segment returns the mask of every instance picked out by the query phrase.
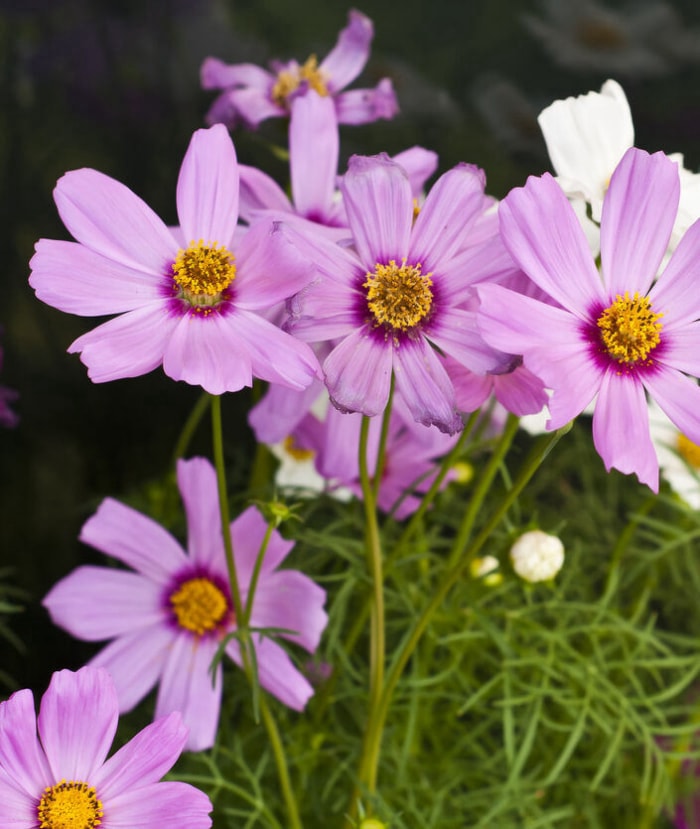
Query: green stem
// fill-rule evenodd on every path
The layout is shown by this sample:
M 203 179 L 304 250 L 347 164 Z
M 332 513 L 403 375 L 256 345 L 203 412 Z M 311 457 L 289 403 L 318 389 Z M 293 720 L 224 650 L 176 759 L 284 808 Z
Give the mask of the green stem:
M 176 466 L 178 460 L 184 457 L 192 437 L 209 405 L 209 395 L 205 392 L 203 392 L 187 418 L 181 432 L 173 452 L 173 456 L 172 467 Z
M 571 426 L 567 426 L 555 432 L 541 437 L 523 466 L 517 479 L 487 523 L 471 542 L 460 558 L 447 573 L 418 620 L 399 649 L 389 669 L 384 689 L 375 715 L 370 722 L 366 734 L 361 768 L 367 781 L 376 781 L 383 731 L 392 697 L 403 671 L 433 616 L 450 590 L 459 579 L 474 557 L 488 540 L 505 515 L 537 470 L 548 453 Z
M 394 377 L 392 372 L 389 396 L 382 420 L 382 424 L 375 468 L 373 492 L 375 503 L 376 504 L 385 466 L 386 452 L 386 446 L 393 405 Z
M 271 536 L 276 524 L 275 518 L 268 523 L 265 535 L 257 555 L 248 589 L 245 607 L 243 612 L 242 623 L 243 627 L 248 627 L 252 611 L 252 607 L 260 571 Z
M 273 753 L 278 775 L 279 782 L 286 808 L 289 829 L 302 829 L 302 824 L 300 819 L 294 790 L 291 784 L 286 757 L 278 727 L 264 697 L 262 697 L 260 703 L 260 709 Z

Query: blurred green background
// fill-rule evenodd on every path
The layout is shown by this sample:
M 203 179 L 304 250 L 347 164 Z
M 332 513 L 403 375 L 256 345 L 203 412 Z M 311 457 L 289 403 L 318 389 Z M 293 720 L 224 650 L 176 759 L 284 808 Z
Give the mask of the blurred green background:
M 24 654 L 0 639 L 0 665 L 21 686 L 44 687 L 52 670 L 80 665 L 93 649 L 54 629 L 38 602 L 52 584 L 79 563 L 98 559 L 76 541 L 81 524 L 104 496 L 122 497 L 164 474 L 183 421 L 198 398 L 198 390 L 166 379 L 162 374 L 93 386 L 77 356 L 66 355 L 67 345 L 96 322 L 68 316 L 40 304 L 27 284 L 28 264 L 37 238 L 67 238 L 52 201 L 54 183 L 67 169 L 94 167 L 129 185 L 168 222 L 175 222 L 174 190 L 180 162 L 192 131 L 199 127 L 214 95 L 200 91 L 198 73 L 202 60 L 210 54 L 231 63 L 327 54 L 346 21 L 348 6 L 316 0 L 295 4 L 282 0 L 156 0 L 123 2 L 8 0 L 0 3 L 0 251 L 0 320 L 4 358 L 0 382 L 19 390 L 20 425 L 13 430 L 0 429 L 0 567 L 11 566 L 10 582 L 25 590 L 25 611 L 10 622 L 27 649 Z M 691 170 L 700 165 L 700 6 L 695 2 L 633 4 L 622 24 L 595 16 L 595 5 L 574 0 L 462 0 L 367 1 L 359 8 L 374 20 L 376 33 L 371 61 L 356 86 L 369 85 L 388 74 L 394 81 L 402 111 L 395 121 L 342 129 L 342 168 L 350 153 L 396 152 L 417 143 L 438 151 L 441 172 L 462 160 L 484 167 L 490 193 L 499 196 L 549 167 L 535 117 L 551 100 L 596 89 L 610 76 L 621 82 L 630 99 L 639 147 L 683 152 Z M 284 142 L 284 125 L 268 121 L 257 134 L 234 134 L 239 158 L 283 177 L 284 167 L 269 157 L 265 140 Z M 227 436 L 230 452 L 244 457 L 252 442 L 243 417 L 249 398 L 243 394 L 227 401 Z M 553 45 L 537 37 L 527 17 L 545 20 L 556 6 L 564 27 Z M 594 16 L 588 21 L 565 24 L 575 8 Z M 577 67 L 575 49 L 566 45 L 570 35 L 585 49 Z M 624 5 L 610 2 L 607 7 L 620 14 Z

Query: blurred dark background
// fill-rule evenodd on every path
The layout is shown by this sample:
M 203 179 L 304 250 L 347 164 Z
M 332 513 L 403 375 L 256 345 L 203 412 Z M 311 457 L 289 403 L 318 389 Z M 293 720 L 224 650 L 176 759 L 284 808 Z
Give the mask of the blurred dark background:
M 0 429 L 0 567 L 12 568 L 2 579 L 24 590 L 24 612 L 6 620 L 26 646 L 23 654 L 0 638 L 0 665 L 18 685 L 43 689 L 52 670 L 78 667 L 93 650 L 53 628 L 38 602 L 52 584 L 79 563 L 99 559 L 76 541 L 81 524 L 106 494 L 125 499 L 165 474 L 182 424 L 198 398 L 199 390 L 166 379 L 160 371 L 138 379 L 93 386 L 77 356 L 66 355 L 67 345 L 96 322 L 68 316 L 40 304 L 27 284 L 28 264 L 37 238 L 67 238 L 52 201 L 54 183 L 67 169 L 94 167 L 129 185 L 168 222 L 175 222 L 175 181 L 191 132 L 199 127 L 214 95 L 199 90 L 199 65 L 208 54 L 233 62 L 326 56 L 346 22 L 348 6 L 316 0 L 293 5 L 285 0 L 121 0 L 3 0 L 0 4 L 0 320 L 4 358 L 0 384 L 19 390 L 17 429 Z M 694 0 L 602 5 L 580 0 L 404 0 L 368 0 L 359 8 L 374 20 L 376 34 L 370 64 L 355 86 L 372 85 L 387 74 L 394 80 L 402 111 L 395 121 L 341 129 L 343 161 L 352 153 L 396 152 L 417 143 L 438 151 L 441 172 L 462 160 L 485 168 L 491 194 L 499 196 L 549 167 L 535 115 L 555 99 L 596 89 L 610 76 L 621 82 L 632 105 L 638 147 L 684 152 L 687 167 L 697 171 L 700 158 L 700 8 Z M 239 158 L 283 177 L 284 167 L 268 155 L 267 140 L 284 142 L 284 124 L 267 121 L 256 134 L 234 133 Z M 243 394 L 227 401 L 227 439 L 230 453 L 244 458 L 251 442 L 243 420 L 248 398 Z

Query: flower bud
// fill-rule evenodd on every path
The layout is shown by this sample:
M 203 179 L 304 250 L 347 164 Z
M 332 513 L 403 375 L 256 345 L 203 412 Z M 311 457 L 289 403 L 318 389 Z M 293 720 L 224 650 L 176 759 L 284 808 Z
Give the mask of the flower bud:
M 560 571 L 564 561 L 564 548 L 560 539 L 556 536 L 545 533 L 539 530 L 535 530 L 524 533 L 513 545 L 510 551 L 511 562 L 516 573 L 525 580 L 531 582 L 537 582 L 551 580 Z

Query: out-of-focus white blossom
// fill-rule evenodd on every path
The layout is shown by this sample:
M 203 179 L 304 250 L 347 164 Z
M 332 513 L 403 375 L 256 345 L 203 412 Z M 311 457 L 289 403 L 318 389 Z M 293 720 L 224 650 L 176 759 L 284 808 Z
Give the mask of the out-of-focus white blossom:
M 531 582 L 547 581 L 554 578 L 561 568 L 564 561 L 564 548 L 562 542 L 557 536 L 551 535 L 539 530 L 525 532 L 513 545 L 510 551 L 511 562 L 516 573 L 525 580 Z

